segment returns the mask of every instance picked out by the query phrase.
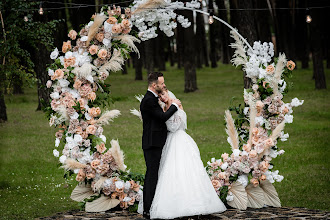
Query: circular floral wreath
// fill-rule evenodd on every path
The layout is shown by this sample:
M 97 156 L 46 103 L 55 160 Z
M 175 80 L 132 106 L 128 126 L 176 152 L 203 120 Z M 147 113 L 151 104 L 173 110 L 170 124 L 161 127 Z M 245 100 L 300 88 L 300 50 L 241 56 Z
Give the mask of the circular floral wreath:
M 108 210 L 119 205 L 121 208 L 136 211 L 142 194 L 144 176 L 127 171 L 124 162 L 124 155 L 117 140 L 111 140 L 109 147 L 103 132 L 103 127 L 121 114 L 118 110 L 109 110 L 101 111 L 100 106 L 107 107 L 110 101 L 110 85 L 105 83 L 110 72 L 119 71 L 131 52 L 140 53 L 134 44 L 157 36 L 155 23 L 168 36 L 172 36 L 177 21 L 184 27 L 189 27 L 190 23 L 187 19 L 174 13 L 175 8 L 199 8 L 199 1 L 185 2 L 158 1 L 134 1 L 132 8 L 103 7 L 100 14 L 93 15 L 90 22 L 78 32 L 71 30 L 67 36 L 71 39 L 63 43 L 62 50 L 55 49 L 50 56 L 54 61 L 48 68 L 48 73 L 51 79 L 47 83 L 47 88 L 51 89 L 51 101 L 45 109 L 50 125 L 60 129 L 56 133 L 54 156 L 58 158 L 66 172 L 64 176 L 76 175 L 76 179 L 79 183 L 72 193 L 70 198 L 79 202 L 87 212 L 99 212 Z M 248 77 L 252 79 L 253 85 L 251 89 L 244 90 L 245 107 L 232 107 L 225 112 L 227 135 L 233 153 L 221 155 L 221 159 L 211 159 L 206 168 L 216 192 L 223 201 L 234 208 L 244 209 L 248 207 L 259 208 L 265 205 L 280 206 L 280 201 L 272 184 L 275 181 L 281 181 L 283 177 L 273 170 L 272 159 L 285 152 L 276 146 L 278 140 L 284 141 L 290 136 L 283 132 L 285 123 L 293 123 L 292 108 L 304 103 L 295 98 L 289 104 L 281 101 L 287 92 L 284 76 L 290 76 L 295 66 L 294 62 L 286 60 L 285 54 L 273 59 L 274 52 L 272 43 L 255 42 L 252 49 L 248 49 L 240 37 L 233 30 L 232 35 L 236 42 L 230 46 L 236 49 L 232 63 L 237 66 L 242 65 Z M 130 34 L 133 25 L 138 28 L 139 33 Z M 236 112 L 238 116 L 234 121 L 229 110 Z

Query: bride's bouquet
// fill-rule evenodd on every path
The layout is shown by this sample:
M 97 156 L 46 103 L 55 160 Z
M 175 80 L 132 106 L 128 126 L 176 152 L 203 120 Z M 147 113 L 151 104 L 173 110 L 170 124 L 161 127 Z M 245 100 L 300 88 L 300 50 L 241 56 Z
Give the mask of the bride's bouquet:
M 272 43 L 265 43 L 255 42 L 252 49 L 247 50 L 240 38 L 232 31 L 232 37 L 237 41 L 230 46 L 236 49 L 232 63 L 237 66 L 242 65 L 243 69 L 252 82 L 252 89 L 244 89 L 244 97 L 245 107 L 232 107 L 225 112 L 226 126 L 226 131 L 228 135 L 228 142 L 231 146 L 232 152 L 230 155 L 226 153 L 222 154 L 220 159 L 216 160 L 213 158 L 208 163 L 206 169 L 209 174 L 214 187 L 222 201 L 233 207 L 241 209 L 246 209 L 247 207 L 260 208 L 266 205 L 280 207 L 280 202 L 277 193 L 272 183 L 282 181 L 283 179 L 278 170 L 274 170 L 274 166 L 271 162 L 273 158 L 283 154 L 284 150 L 278 149 L 277 144 L 278 140 L 285 141 L 290 136 L 283 131 L 285 123 L 293 123 L 292 108 L 303 104 L 303 100 L 301 101 L 295 98 L 289 103 L 282 102 L 283 97 L 288 91 L 285 77 L 290 77 L 295 66 L 294 61 L 287 61 L 285 55 L 281 53 L 278 58 L 273 58 L 274 52 Z M 234 120 L 229 110 L 236 112 L 238 117 Z

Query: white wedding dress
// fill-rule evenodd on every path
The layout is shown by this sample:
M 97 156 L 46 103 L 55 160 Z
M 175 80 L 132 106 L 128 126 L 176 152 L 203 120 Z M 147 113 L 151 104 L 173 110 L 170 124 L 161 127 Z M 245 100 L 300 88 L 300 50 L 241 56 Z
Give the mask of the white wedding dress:
M 201 159 L 199 149 L 195 142 L 185 131 L 187 124 L 187 118 L 186 114 L 183 110 L 179 109 L 166 123 L 168 131 L 167 139 L 163 149 L 160 163 L 158 183 L 150 211 L 150 218 L 170 219 L 184 216 L 203 215 L 222 212 L 227 209 L 217 195 L 206 172 Z M 140 203 L 138 212 L 142 213 L 142 206 Z

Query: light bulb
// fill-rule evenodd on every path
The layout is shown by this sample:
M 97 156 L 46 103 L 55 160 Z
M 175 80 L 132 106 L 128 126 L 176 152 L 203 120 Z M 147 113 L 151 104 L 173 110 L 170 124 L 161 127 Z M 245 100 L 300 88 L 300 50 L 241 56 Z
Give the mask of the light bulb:
M 213 24 L 214 22 L 213 16 L 211 15 L 210 15 L 208 20 L 209 24 Z
M 24 21 L 27 22 L 28 21 L 28 17 L 26 16 L 24 16 Z
M 39 11 L 38 11 L 40 15 L 43 15 L 44 12 L 42 7 L 40 7 Z
M 311 23 L 312 21 L 312 17 L 309 15 L 306 16 L 306 21 L 307 23 Z

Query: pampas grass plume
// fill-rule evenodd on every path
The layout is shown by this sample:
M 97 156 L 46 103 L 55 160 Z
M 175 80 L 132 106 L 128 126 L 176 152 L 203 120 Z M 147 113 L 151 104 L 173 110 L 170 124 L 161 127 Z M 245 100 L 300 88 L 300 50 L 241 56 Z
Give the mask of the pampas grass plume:
M 230 145 L 231 143 L 232 151 L 235 149 L 238 149 L 239 143 L 238 134 L 235 126 L 234 121 L 231 114 L 229 110 L 227 110 L 225 111 L 226 129 L 226 133 L 228 134 L 230 142 L 229 140 Z
M 73 159 L 70 158 L 66 159 L 63 166 L 60 167 L 66 169 L 64 170 L 69 170 L 82 169 L 86 167 L 87 165 L 81 163 Z
M 126 165 L 124 163 L 124 154 L 122 150 L 121 150 L 119 145 L 118 140 L 111 140 L 110 145 L 111 143 L 111 147 L 108 151 L 110 152 L 114 159 L 116 163 L 120 170 L 125 171 L 126 167 Z
M 97 14 L 94 19 L 94 21 L 90 28 L 89 29 L 88 34 L 88 38 L 86 42 L 86 46 L 88 47 L 90 42 L 94 37 L 97 33 L 99 28 L 103 23 L 106 19 L 107 17 L 105 15 Z
M 112 110 L 110 111 L 105 111 L 102 115 L 96 122 L 96 123 L 100 125 L 109 124 L 109 122 L 112 122 L 114 118 L 116 118 L 121 114 L 119 110 Z

